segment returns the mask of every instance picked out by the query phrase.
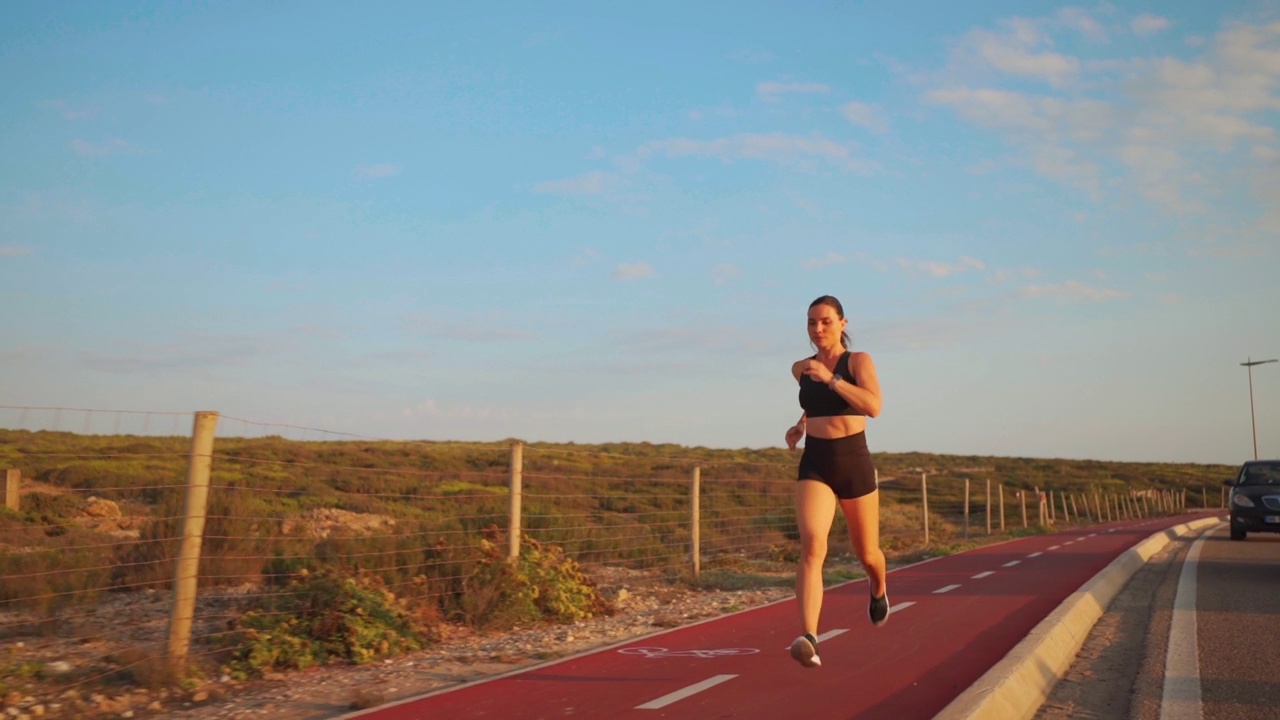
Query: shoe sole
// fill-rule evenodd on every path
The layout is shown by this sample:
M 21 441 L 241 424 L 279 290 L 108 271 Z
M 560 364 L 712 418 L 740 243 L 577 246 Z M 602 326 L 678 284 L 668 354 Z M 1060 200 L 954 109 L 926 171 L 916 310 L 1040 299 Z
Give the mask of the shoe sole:
M 886 624 L 891 613 L 891 606 L 888 600 L 887 593 L 883 596 L 885 601 L 886 611 L 884 618 L 878 621 L 873 618 L 869 618 L 874 626 L 880 627 Z
M 793 658 L 803 666 L 808 668 L 820 666 L 821 662 L 819 657 L 811 644 L 803 638 L 799 638 L 792 643 L 790 653 Z

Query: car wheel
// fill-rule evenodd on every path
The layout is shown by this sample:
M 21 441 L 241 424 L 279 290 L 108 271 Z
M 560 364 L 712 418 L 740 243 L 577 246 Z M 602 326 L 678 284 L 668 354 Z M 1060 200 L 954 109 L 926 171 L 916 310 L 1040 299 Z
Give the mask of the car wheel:
M 1246 539 L 1247 535 L 1246 531 L 1236 528 L 1231 528 L 1230 533 L 1230 539 L 1236 541 L 1242 541 Z

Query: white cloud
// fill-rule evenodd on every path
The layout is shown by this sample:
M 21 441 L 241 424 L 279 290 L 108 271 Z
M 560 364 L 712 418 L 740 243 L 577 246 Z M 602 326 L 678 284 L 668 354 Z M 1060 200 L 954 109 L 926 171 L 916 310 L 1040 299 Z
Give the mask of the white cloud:
M 1181 302 L 1181 298 L 1179 295 L 1171 293 L 1164 294 L 1161 294 L 1158 298 L 1159 302 L 1166 305 L 1173 305 Z
M 756 87 L 756 91 L 761 98 L 768 101 L 777 101 L 782 95 L 793 94 L 820 94 L 829 92 L 830 88 L 826 85 L 814 82 L 772 82 L 759 82 Z
M 1028 285 L 1017 292 L 1018 297 L 1031 299 L 1048 298 L 1053 298 L 1069 302 L 1100 302 L 1125 298 L 1127 294 L 1113 289 L 1097 288 L 1072 279 L 1062 283 L 1051 285 Z
M 1051 51 L 1052 40 L 1037 21 L 1021 18 L 1003 21 L 999 32 L 981 29 L 972 31 L 959 46 L 958 54 L 963 60 L 976 63 L 1008 75 L 1045 82 L 1055 87 L 1072 83 L 1080 73 L 1081 63 L 1079 58 Z
M 857 145 L 841 143 L 818 135 L 803 136 L 784 133 L 742 134 L 730 137 L 705 140 L 678 138 L 650 142 L 639 151 L 641 158 L 656 152 L 671 158 L 690 157 L 707 157 L 729 162 L 737 160 L 763 160 L 791 167 L 809 167 L 816 161 L 853 171 L 868 171 L 874 168 L 875 164 L 853 157 Z
M 879 106 L 854 101 L 845 104 L 840 109 L 841 114 L 852 123 L 866 128 L 875 132 L 885 132 L 889 126 L 883 112 Z
M 1058 11 L 1056 18 L 1059 24 L 1078 31 L 1090 41 L 1101 42 L 1108 40 L 1108 34 L 1102 23 L 1092 17 L 1086 10 L 1076 7 L 1069 7 Z
M 742 271 L 736 266 L 729 264 L 717 264 L 711 271 L 711 275 L 716 285 L 723 285 L 730 280 L 740 276 Z
M 1183 59 L 1169 57 L 1131 58 L 1101 61 L 1080 69 L 1070 92 L 1033 93 L 996 84 L 974 87 L 961 82 L 965 68 L 953 68 L 946 84 L 924 92 L 925 103 L 952 108 L 957 115 L 975 124 L 999 131 L 1018 152 L 1019 162 L 1041 176 L 1100 201 L 1118 189 L 1134 191 L 1162 209 L 1182 213 L 1209 213 L 1216 194 L 1203 191 L 1248 174 L 1238 172 L 1240 146 L 1246 147 L 1246 160 L 1269 163 L 1278 133 L 1269 115 L 1280 109 L 1280 22 L 1267 25 L 1234 24 L 1217 34 L 1198 57 Z M 1020 48 L 1038 53 L 1053 44 L 1045 29 L 1051 21 L 1018 20 L 1002 24 L 999 31 L 973 32 L 962 41 L 960 58 L 980 57 L 980 69 L 1001 69 L 1014 80 L 1027 75 L 977 52 L 984 47 Z M 1064 87 L 1069 74 L 1049 72 L 1043 78 Z M 1082 15 L 1059 15 L 1057 22 L 1079 22 Z M 1142 26 L 1156 28 L 1161 18 L 1147 18 Z
M 1147 13 L 1143 13 L 1135 17 L 1130 24 L 1130 28 L 1135 35 L 1144 38 L 1152 36 L 1161 32 L 1167 29 L 1172 25 L 1171 21 L 1165 18 Z
M 31 248 L 23 246 L 0 246 L 0 257 L 16 257 L 30 255 L 32 252 Z
M 644 262 L 630 263 L 632 264 L 623 263 L 618 265 L 613 272 L 613 278 L 626 281 L 653 277 L 656 273 L 649 264 Z
M 940 279 L 972 271 L 983 271 L 986 267 L 983 262 L 972 257 L 962 256 L 958 263 L 947 263 L 931 261 L 922 261 L 900 258 L 896 259 L 898 266 L 914 274 L 921 273 L 933 278 Z
M 803 263 L 803 267 L 807 269 L 815 269 L 835 265 L 845 264 L 847 260 L 844 256 L 834 252 L 830 252 L 823 257 L 806 259 Z
M 100 144 L 96 144 L 80 139 L 73 140 L 70 144 L 71 150 L 78 155 L 85 157 L 104 157 L 122 154 L 136 154 L 141 152 L 139 148 L 120 138 L 112 138 Z
M 574 267 L 582 267 L 600 258 L 600 253 L 595 249 L 591 247 L 583 247 L 579 253 L 572 258 L 571 263 Z
M 618 186 L 619 182 L 618 176 L 612 173 L 594 171 L 570 178 L 542 182 L 532 186 L 532 192 L 540 194 L 563 195 L 601 195 Z
M 376 179 L 389 177 L 400 174 L 401 170 L 397 165 L 386 163 L 381 163 L 358 167 L 355 171 L 356 176 L 363 179 Z

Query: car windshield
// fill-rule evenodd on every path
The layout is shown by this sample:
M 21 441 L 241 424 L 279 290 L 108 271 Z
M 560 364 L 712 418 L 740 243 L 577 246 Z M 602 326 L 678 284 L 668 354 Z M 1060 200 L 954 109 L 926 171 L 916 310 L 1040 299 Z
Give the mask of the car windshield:
M 1244 469 L 1239 484 L 1244 485 L 1280 485 L 1280 463 L 1270 463 L 1250 465 Z

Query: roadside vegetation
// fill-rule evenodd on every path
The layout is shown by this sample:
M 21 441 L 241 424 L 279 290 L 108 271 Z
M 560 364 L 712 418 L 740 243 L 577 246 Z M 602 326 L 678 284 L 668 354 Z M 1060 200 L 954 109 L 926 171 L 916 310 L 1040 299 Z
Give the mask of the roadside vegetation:
M 670 582 L 712 589 L 788 584 L 797 549 L 791 502 L 796 455 L 781 449 L 717 449 L 643 443 L 523 445 L 522 537 L 518 558 L 508 557 L 512 440 L 490 443 L 324 441 L 229 437 L 216 440 L 200 568 L 200 593 L 220 593 L 195 641 L 208 672 L 245 677 L 332 662 L 364 663 L 431 644 L 451 624 L 492 631 L 535 622 L 570 623 L 614 610 L 592 580 L 593 567 L 612 565 L 664 571 Z M 111 436 L 0 430 L 0 467 L 20 469 L 24 483 L 19 510 L 0 509 L 0 641 L 89 636 L 99 608 L 120 597 L 168 592 L 182 531 L 189 437 Z M 1221 482 L 1235 470 L 1227 466 L 939 455 L 923 453 L 878 453 L 884 546 L 897 564 L 1046 529 L 1034 515 L 1023 529 L 1017 492 L 1035 489 L 1072 494 L 1186 491 L 1188 508 L 1217 507 Z M 695 467 L 700 475 L 701 574 L 690 571 L 690 486 Z M 986 483 L 1005 492 L 1005 533 L 986 534 Z M 33 682 L 43 677 L 39 661 L 15 659 L 0 672 L 0 684 Z M 928 477 L 930 542 L 924 544 L 921 475 Z M 847 562 L 836 561 L 827 577 L 832 582 L 856 577 Z M 967 532 L 964 521 L 964 481 L 969 480 L 970 517 Z

